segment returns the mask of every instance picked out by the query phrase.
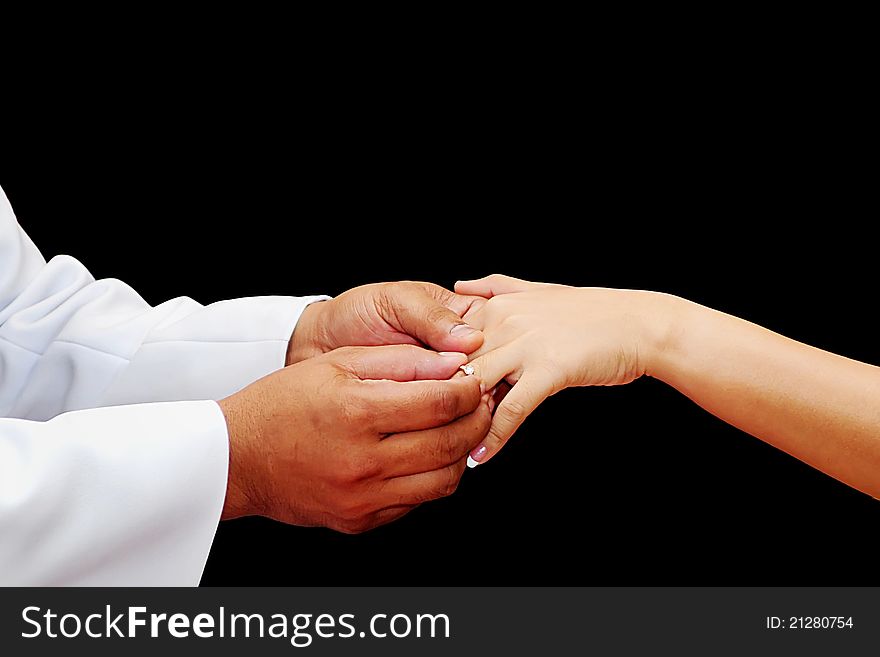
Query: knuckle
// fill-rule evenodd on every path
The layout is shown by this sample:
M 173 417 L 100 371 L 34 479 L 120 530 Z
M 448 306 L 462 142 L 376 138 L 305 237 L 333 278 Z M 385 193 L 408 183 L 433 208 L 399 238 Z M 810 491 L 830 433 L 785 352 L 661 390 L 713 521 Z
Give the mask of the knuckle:
M 526 414 L 527 410 L 523 403 L 515 399 L 513 400 L 505 400 L 499 407 L 496 412 L 496 417 L 500 416 L 500 419 L 509 422 L 516 422 Z
M 500 325 L 507 329 L 516 330 L 520 330 L 528 325 L 528 318 L 520 313 L 516 313 L 508 312 L 502 308 L 499 308 L 499 312 L 503 312 L 504 316 L 500 323 Z M 502 307 L 506 302 L 505 297 L 496 297 L 502 300 Z
M 470 361 L 469 363 L 474 369 L 474 373 L 477 379 L 482 379 L 491 374 L 494 369 L 495 363 L 495 357 L 494 352 L 487 352 Z
M 363 351 L 363 347 L 349 347 L 338 348 L 331 353 L 336 368 L 343 374 L 352 374 L 358 378 L 363 378 L 364 366 L 362 361 Z
M 459 405 L 459 396 L 445 386 L 433 396 L 433 411 L 436 418 L 442 421 L 447 421 L 457 417 L 457 413 Z
M 493 423 L 488 432 L 484 441 L 486 446 L 491 453 L 502 447 L 505 441 L 503 435 L 503 430 L 495 423 Z
M 461 451 L 461 447 L 465 437 L 456 431 L 448 430 L 444 434 L 438 446 L 438 455 L 443 462 L 448 463 L 458 459 Z
M 434 325 L 440 324 L 442 322 L 447 318 L 450 311 L 439 305 L 433 304 L 428 309 L 426 315 L 426 319 L 429 324 Z
M 382 293 L 387 293 L 392 292 L 400 287 L 400 283 L 397 281 L 387 281 L 374 284 L 376 290 Z
M 370 424 L 374 417 L 375 413 L 366 400 L 357 394 L 351 394 L 355 391 L 351 391 L 352 393 L 343 395 L 339 403 L 340 418 L 345 424 L 363 427 Z
M 416 494 L 414 503 L 418 504 L 445 497 L 452 495 L 457 489 L 460 479 L 460 475 L 453 466 L 449 466 L 437 473 L 435 480 L 428 485 L 422 490 Z
M 444 472 L 444 480 L 438 492 L 438 497 L 446 497 L 452 495 L 457 489 L 460 480 L 460 476 L 456 469 L 452 467 L 447 467 Z
M 354 346 L 344 346 L 336 349 L 331 352 L 338 362 L 348 364 L 356 361 L 360 359 L 364 352 L 364 347 Z
M 394 281 L 378 284 L 380 285 L 381 295 L 384 301 L 389 304 L 392 304 L 394 299 L 406 291 L 406 290 L 409 285 L 406 281 Z
M 495 324 L 500 328 L 510 330 L 518 326 L 513 319 L 514 315 L 509 295 L 501 295 L 493 297 L 486 303 L 485 310 L 492 321 Z
M 338 462 L 329 476 L 332 483 L 344 490 L 346 490 L 356 481 L 351 475 L 351 470 L 348 462 L 343 460 Z
M 368 517 L 372 510 L 367 503 L 357 496 L 349 495 L 338 503 L 335 510 L 335 516 L 344 523 L 356 523 Z
M 433 463 L 443 464 L 447 464 L 457 460 L 458 456 L 460 443 L 462 443 L 462 438 L 459 433 L 451 429 L 443 429 L 439 434 L 433 446 L 431 455 Z
M 356 483 L 371 479 L 378 475 L 381 470 L 381 467 L 377 459 L 365 453 L 359 453 L 350 456 L 344 461 L 343 470 L 343 475 L 345 480 L 350 483 Z
M 558 392 L 563 386 L 562 382 L 566 379 L 563 373 L 566 369 L 565 364 L 567 361 L 566 355 L 551 351 L 535 366 L 535 375 L 539 382 L 537 387 L 545 387 L 553 393 Z

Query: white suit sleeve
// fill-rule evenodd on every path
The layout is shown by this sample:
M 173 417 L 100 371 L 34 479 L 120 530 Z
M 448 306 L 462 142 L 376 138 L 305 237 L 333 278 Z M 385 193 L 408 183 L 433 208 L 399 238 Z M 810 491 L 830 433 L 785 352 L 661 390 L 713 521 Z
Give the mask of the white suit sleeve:
M 45 423 L 13 419 L 0 419 L 0 586 L 197 586 L 213 540 L 225 496 L 228 452 L 226 424 L 219 406 L 213 401 L 147 404 L 87 410 L 65 414 Z
M 131 403 L 221 398 L 283 365 L 288 339 L 304 306 L 320 297 L 299 298 L 270 297 L 223 302 L 204 307 L 185 297 L 151 308 L 131 288 L 116 280 L 95 281 L 78 261 L 61 255 L 47 264 L 20 227 L 0 189 L 0 580 L 3 585 L 196 585 L 200 578 L 225 499 L 229 441 L 222 412 L 214 401 L 183 401 L 126 405 Z
M 258 297 L 219 302 L 206 307 L 182 297 L 151 308 L 132 288 L 117 280 L 95 280 L 80 262 L 68 256 L 57 256 L 47 264 L 16 221 L 5 195 L 0 189 L 0 416 L 44 420 L 70 410 L 145 402 L 218 399 L 283 366 L 288 342 L 301 312 L 309 303 L 326 297 Z

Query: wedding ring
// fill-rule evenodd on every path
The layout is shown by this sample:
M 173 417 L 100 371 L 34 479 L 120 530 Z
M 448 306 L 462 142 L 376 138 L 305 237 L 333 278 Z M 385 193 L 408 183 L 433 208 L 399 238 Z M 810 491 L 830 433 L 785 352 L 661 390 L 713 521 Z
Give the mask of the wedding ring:
M 464 373 L 466 375 L 472 375 L 476 372 L 475 371 L 474 367 L 470 364 L 467 364 L 460 366 L 460 368 Z

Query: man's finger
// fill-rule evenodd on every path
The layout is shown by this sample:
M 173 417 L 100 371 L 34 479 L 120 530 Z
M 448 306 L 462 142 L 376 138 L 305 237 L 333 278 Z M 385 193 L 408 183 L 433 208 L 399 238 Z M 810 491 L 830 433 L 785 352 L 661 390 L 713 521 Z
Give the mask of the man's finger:
M 479 348 L 483 340 L 483 333 L 465 323 L 456 311 L 467 312 L 473 300 L 457 296 L 436 286 L 416 283 L 401 283 L 388 287 L 383 306 L 384 319 L 400 331 L 413 337 L 439 351 L 456 351 L 470 353 Z M 455 311 L 449 306 L 455 306 Z
M 466 457 L 470 450 L 477 446 L 486 435 L 492 420 L 487 399 L 483 399 L 475 411 L 447 425 L 435 429 L 406 433 L 398 433 L 385 438 L 378 447 L 379 458 L 385 465 L 385 473 L 387 477 L 398 477 L 436 470 L 455 463 Z
M 477 305 L 485 304 L 486 299 L 477 295 L 468 295 L 458 294 L 436 284 L 423 282 L 416 284 L 421 286 L 425 291 L 439 303 L 445 307 L 451 310 L 457 315 L 462 318 Z
M 488 434 L 481 444 L 471 452 L 468 463 L 470 467 L 487 462 L 502 448 L 523 422 L 552 391 L 552 386 L 536 375 L 530 375 L 528 369 L 497 407 Z
M 466 356 L 458 352 L 447 352 L 439 353 L 412 345 L 389 345 L 387 346 L 345 348 L 337 353 L 345 357 L 344 363 L 350 372 L 356 377 L 363 380 L 374 379 L 387 379 L 395 381 L 410 381 L 431 379 L 440 380 L 449 379 L 466 361 Z
M 383 495 L 389 500 L 389 504 L 407 505 L 412 504 L 418 504 L 450 495 L 455 491 L 465 468 L 465 458 L 455 463 L 437 470 L 390 479 L 383 482 Z
M 385 434 L 425 430 L 445 425 L 474 411 L 480 402 L 481 394 L 479 381 L 473 375 L 443 381 L 413 381 L 407 382 L 387 381 L 360 381 L 360 402 L 364 405 L 368 415 L 374 418 L 373 426 L 378 433 Z
M 534 289 L 541 286 L 541 284 L 499 274 L 493 274 L 480 279 L 460 281 L 456 282 L 454 288 L 456 293 L 464 295 L 476 295 L 488 298 L 498 295 L 516 292 L 522 292 Z

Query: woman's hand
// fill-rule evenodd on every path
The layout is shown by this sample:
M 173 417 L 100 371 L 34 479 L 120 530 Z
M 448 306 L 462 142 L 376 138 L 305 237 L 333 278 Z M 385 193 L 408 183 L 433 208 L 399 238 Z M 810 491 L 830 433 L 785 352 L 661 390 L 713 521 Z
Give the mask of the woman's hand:
M 484 333 L 484 346 L 472 356 L 472 366 L 488 390 L 504 379 L 498 390 L 514 385 L 499 403 L 488 434 L 481 445 L 471 451 L 470 466 L 491 458 L 544 398 L 568 386 L 625 384 L 645 374 L 671 385 L 717 417 L 789 453 L 853 487 L 880 498 L 880 368 L 807 346 L 751 323 L 674 296 L 650 292 L 535 284 L 498 275 L 456 284 L 456 293 L 482 296 L 488 301 L 475 301 L 463 319 Z
M 651 292 L 597 288 L 582 288 L 529 282 L 501 275 L 493 275 L 482 279 L 456 283 L 455 290 L 458 294 L 483 296 L 489 300 L 483 304 L 475 304 L 463 318 L 470 326 L 483 331 L 485 344 L 471 356 L 471 364 L 487 390 L 504 380 L 513 387 L 498 405 L 487 437 L 471 454 L 470 466 L 485 462 L 496 454 L 530 413 L 547 397 L 567 387 L 578 386 L 626 384 L 649 372 L 656 352 L 662 344 L 669 325 L 664 320 L 675 297 Z

